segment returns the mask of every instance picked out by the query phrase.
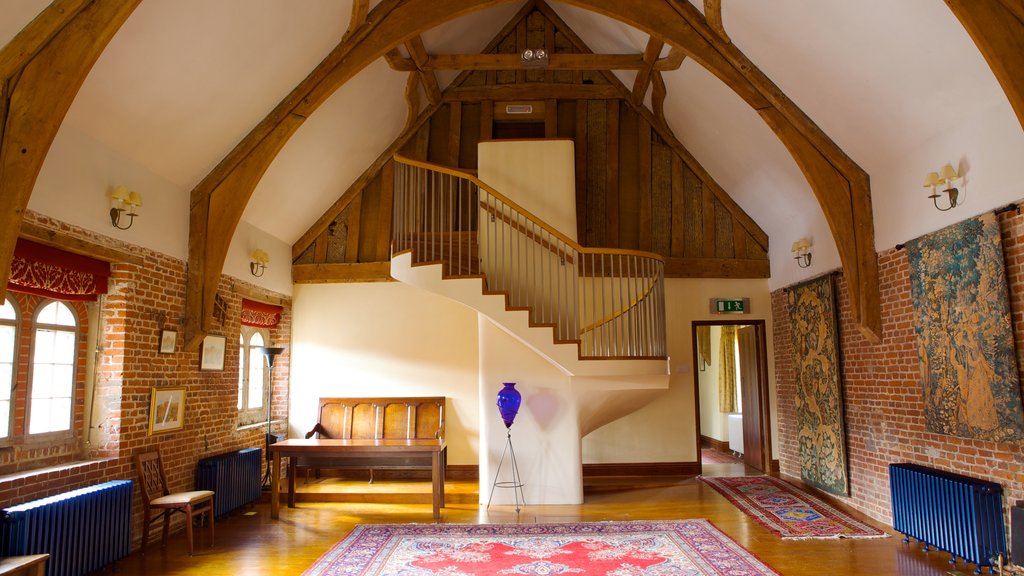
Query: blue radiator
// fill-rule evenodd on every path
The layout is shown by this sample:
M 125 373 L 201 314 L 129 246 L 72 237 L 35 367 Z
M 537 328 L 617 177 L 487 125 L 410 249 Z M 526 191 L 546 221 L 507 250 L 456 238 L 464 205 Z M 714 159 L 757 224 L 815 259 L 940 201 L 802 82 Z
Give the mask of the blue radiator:
M 196 490 L 211 490 L 215 492 L 215 517 L 220 518 L 233 511 L 260 498 L 261 494 L 262 448 L 247 448 L 241 450 L 218 455 L 202 459 L 197 463 Z
M 129 555 L 131 542 L 133 482 L 129 480 L 117 480 L 76 490 L 6 508 L 0 511 L 0 556 L 10 556 L 49 553 L 50 557 L 46 565 L 46 576 L 77 576 L 92 572 Z
M 959 557 L 976 565 L 978 573 L 983 566 L 992 567 L 994 558 L 998 555 L 1007 558 L 1002 500 L 1002 487 L 998 484 L 953 473 L 932 469 L 916 464 L 903 463 L 889 465 L 893 523 L 893 529 L 904 534 L 906 543 L 911 537 L 925 544 L 925 551 L 930 546 L 951 553 L 951 564 Z

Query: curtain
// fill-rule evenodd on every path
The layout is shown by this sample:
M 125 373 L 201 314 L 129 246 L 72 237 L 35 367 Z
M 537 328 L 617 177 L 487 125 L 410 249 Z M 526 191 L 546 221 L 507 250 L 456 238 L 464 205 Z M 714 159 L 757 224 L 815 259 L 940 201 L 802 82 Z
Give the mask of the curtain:
M 711 330 L 711 325 L 699 325 L 696 327 L 697 341 L 698 363 L 698 369 L 703 370 L 711 364 L 711 338 L 710 334 Z
M 242 303 L 241 324 L 247 326 L 262 328 L 269 328 L 276 327 L 279 322 L 283 307 L 279 306 L 247 299 L 243 298 Z
M 736 397 L 737 393 L 736 350 L 736 341 L 737 327 L 731 325 L 721 326 L 721 331 L 719 351 L 719 411 L 727 413 L 737 412 Z
M 99 295 L 107 292 L 110 273 L 110 266 L 108 262 L 69 252 L 60 249 L 19 238 L 16 244 L 11 264 L 8 286 L 9 290 L 62 300 L 95 301 Z

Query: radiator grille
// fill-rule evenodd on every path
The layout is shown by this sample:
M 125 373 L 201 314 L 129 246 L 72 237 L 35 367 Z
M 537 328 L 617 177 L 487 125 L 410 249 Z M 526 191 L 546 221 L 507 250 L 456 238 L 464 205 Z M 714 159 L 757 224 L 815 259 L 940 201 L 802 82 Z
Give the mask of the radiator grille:
M 905 543 L 911 537 L 926 545 L 951 553 L 953 562 L 958 557 L 977 566 L 992 566 L 992 559 L 999 554 L 1006 559 L 1006 547 L 1002 503 L 1002 487 L 998 484 L 913 464 L 890 464 L 890 483 L 892 502 L 893 528 L 905 535 Z
M 247 448 L 241 450 L 222 454 L 202 459 L 197 464 L 196 490 L 211 490 L 216 492 L 214 516 L 220 518 L 235 510 L 260 498 L 261 492 L 262 448 Z
M 0 555 L 7 556 L 49 553 L 50 557 L 46 565 L 46 576 L 78 576 L 94 571 L 127 556 L 130 551 L 133 484 L 132 480 L 118 480 L 84 488 L 3 509 L 0 530 Z

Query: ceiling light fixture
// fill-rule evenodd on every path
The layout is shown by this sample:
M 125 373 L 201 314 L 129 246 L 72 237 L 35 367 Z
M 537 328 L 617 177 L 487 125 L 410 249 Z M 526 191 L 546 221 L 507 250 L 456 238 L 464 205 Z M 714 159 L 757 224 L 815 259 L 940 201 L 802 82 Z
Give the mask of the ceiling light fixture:
M 809 238 L 803 238 L 793 243 L 791 250 L 795 255 L 794 258 L 800 268 L 807 268 L 811 265 L 812 257 L 810 250 L 812 244 Z
M 264 274 L 267 264 L 269 264 L 270 258 L 268 254 L 261 249 L 257 248 L 251 253 L 250 270 L 251 274 L 256 277 L 260 277 Z
M 548 64 L 548 55 L 545 49 L 541 48 L 533 49 L 526 48 L 521 54 L 521 62 L 524 67 L 546 67 Z
M 143 202 L 139 193 L 135 191 L 129 192 L 127 188 L 123 185 L 118 185 L 111 194 L 111 199 L 115 204 L 110 210 L 110 215 L 112 226 L 121 230 L 127 230 L 132 226 L 135 217 L 138 216 L 136 209 L 142 206 Z M 127 226 L 120 226 L 122 213 L 127 211 L 128 221 Z
M 940 172 L 929 172 L 925 180 L 923 187 L 931 189 L 931 193 L 928 197 L 933 200 L 934 207 L 941 211 L 947 211 L 957 206 L 959 197 L 959 192 L 958 188 L 954 186 L 954 182 L 963 178 L 948 162 Z M 946 193 L 948 199 L 946 208 L 941 207 L 938 203 L 938 198 Z M 942 187 L 946 188 L 939 190 Z

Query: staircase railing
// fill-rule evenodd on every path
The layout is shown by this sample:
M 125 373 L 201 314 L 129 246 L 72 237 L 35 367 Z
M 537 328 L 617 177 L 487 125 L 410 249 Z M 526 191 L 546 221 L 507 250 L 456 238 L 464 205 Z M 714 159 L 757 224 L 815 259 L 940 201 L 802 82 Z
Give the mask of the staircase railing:
M 579 342 L 580 358 L 665 358 L 664 260 L 656 254 L 627 250 L 585 248 L 470 174 L 453 169 L 396 156 L 392 237 L 392 255 L 411 250 L 414 263 L 440 262 L 447 277 L 483 277 L 488 292 L 505 294 L 509 308 L 529 310 L 531 325 L 552 327 L 556 342 Z

